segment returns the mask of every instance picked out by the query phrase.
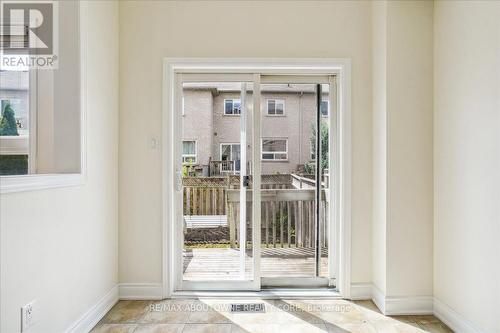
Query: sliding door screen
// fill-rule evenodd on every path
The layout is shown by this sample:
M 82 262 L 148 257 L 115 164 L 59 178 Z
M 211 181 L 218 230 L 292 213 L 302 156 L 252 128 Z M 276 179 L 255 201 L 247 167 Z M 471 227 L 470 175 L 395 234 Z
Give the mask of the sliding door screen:
M 261 276 L 265 278 L 305 278 L 328 277 L 328 217 L 325 190 L 328 186 L 329 168 L 329 117 L 328 107 L 329 93 L 329 84 L 263 83 L 261 87 L 262 110 L 261 115 L 261 229 Z

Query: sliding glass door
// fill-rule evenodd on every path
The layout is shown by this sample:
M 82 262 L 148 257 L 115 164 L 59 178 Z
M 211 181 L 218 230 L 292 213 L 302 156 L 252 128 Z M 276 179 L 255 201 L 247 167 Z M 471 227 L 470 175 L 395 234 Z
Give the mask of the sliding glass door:
M 257 288 L 254 267 L 254 257 L 252 242 L 252 201 L 248 194 L 251 181 L 251 166 L 252 154 L 251 133 L 253 76 L 244 75 L 179 75 L 178 80 L 179 86 L 177 90 L 180 108 L 177 113 L 178 134 L 177 139 L 182 146 L 180 150 L 181 156 L 177 156 L 178 190 L 177 197 L 177 226 L 181 231 L 178 235 L 179 278 L 178 285 L 184 290 L 202 290 L 223 289 L 244 290 Z
M 262 234 L 260 263 L 261 267 L 260 275 L 262 287 L 326 287 L 332 284 L 329 278 L 328 248 L 329 244 L 329 226 L 327 192 L 329 185 L 329 121 L 330 87 L 329 76 L 316 77 L 261 76 L 260 94 L 262 99 L 261 116 L 261 220 Z
M 334 285 L 333 255 L 330 244 L 332 229 L 330 218 L 332 191 L 330 174 L 333 166 L 330 147 L 332 142 L 331 117 L 335 112 L 335 77 L 323 75 L 307 76 L 215 73 L 205 74 L 177 74 L 175 94 L 176 104 L 174 137 L 175 141 L 176 178 L 175 199 L 176 233 L 174 246 L 177 256 L 175 290 L 259 290 L 266 287 L 330 287 Z

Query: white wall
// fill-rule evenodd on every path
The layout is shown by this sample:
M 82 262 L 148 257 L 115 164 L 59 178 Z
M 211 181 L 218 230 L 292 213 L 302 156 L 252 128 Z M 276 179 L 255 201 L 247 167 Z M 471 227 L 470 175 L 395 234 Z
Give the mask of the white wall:
M 348 2 L 336 1 L 299 2 L 265 1 L 232 2 L 228 1 L 128 1 L 120 3 L 120 235 L 120 282 L 127 283 L 141 282 L 162 283 L 162 254 L 161 149 L 153 150 L 148 147 L 151 137 L 161 138 L 162 58 L 167 57 L 345 57 L 352 59 L 352 254 L 352 282 L 371 282 L 371 161 L 372 157 L 371 132 L 371 6 L 369 2 L 357 1 Z
M 386 246 L 387 178 L 386 164 L 387 154 L 387 0 L 383 1 L 373 1 L 372 6 L 372 45 L 373 51 L 372 55 L 373 113 L 372 119 L 373 125 L 373 198 L 372 235 L 372 267 L 373 269 L 372 278 L 373 285 L 386 295 Z
M 20 332 L 20 307 L 36 298 L 39 314 L 39 323 L 31 329 L 31 333 L 63 332 L 118 283 L 118 278 L 118 221 L 118 181 L 117 177 L 118 155 L 118 7 L 117 3 L 101 1 L 90 1 L 88 11 L 88 50 L 87 145 L 88 179 L 84 186 L 2 195 L 0 199 L 1 255 L 0 259 L 1 277 L 0 291 L 1 295 L 1 332 Z
M 432 283 L 433 181 L 432 147 L 433 81 L 432 71 L 433 57 L 433 3 L 429 1 L 388 1 L 387 40 L 387 158 L 386 162 L 387 182 L 387 243 L 387 296 L 432 296 Z
M 434 253 L 434 296 L 463 318 L 484 332 L 500 332 L 500 151 L 500 2 L 490 1 L 481 2 L 439 1 L 435 3 L 434 80 L 434 178 L 435 200 Z
M 432 296 L 432 275 L 433 187 L 432 158 L 433 154 L 432 135 L 433 94 L 432 89 L 433 3 L 428 1 L 382 1 L 373 3 L 372 13 L 373 19 L 373 147 L 373 283 L 386 297 Z

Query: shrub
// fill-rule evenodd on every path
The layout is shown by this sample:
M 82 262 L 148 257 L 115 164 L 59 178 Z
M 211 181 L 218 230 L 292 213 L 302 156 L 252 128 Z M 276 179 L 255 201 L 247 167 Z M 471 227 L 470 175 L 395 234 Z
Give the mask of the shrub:
M 2 113 L 2 117 L 0 121 L 0 136 L 17 136 L 19 135 L 15 118 L 15 113 L 10 104 L 7 104 L 4 109 Z
M 322 172 L 326 169 L 328 169 L 329 140 L 329 129 L 327 124 L 322 121 L 320 126 L 321 144 L 321 149 L 320 168 Z M 316 129 L 313 123 L 311 127 L 311 134 L 310 141 L 312 146 L 315 151 L 316 147 Z M 307 174 L 315 174 L 315 162 L 311 163 L 307 163 L 304 167 Z

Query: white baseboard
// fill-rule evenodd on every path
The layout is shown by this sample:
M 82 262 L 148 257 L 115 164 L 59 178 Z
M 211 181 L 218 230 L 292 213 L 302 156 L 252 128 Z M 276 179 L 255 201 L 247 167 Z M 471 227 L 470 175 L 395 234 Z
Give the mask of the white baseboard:
M 385 297 L 385 308 L 384 315 L 422 315 L 433 314 L 433 296 L 409 296 L 407 297 Z
M 118 286 L 115 286 L 103 297 L 85 313 L 74 323 L 64 332 L 66 333 L 88 333 L 104 316 L 118 301 L 119 297 Z
M 384 315 L 386 310 L 385 307 L 385 296 L 381 290 L 376 287 L 377 286 L 372 285 L 372 299 L 375 304 Z
M 478 328 L 472 323 L 466 319 L 447 305 L 436 298 L 434 298 L 434 315 L 438 318 L 454 331 L 461 333 L 486 333 L 486 332 Z
M 436 298 L 432 296 L 415 296 L 399 297 L 385 296 L 382 291 L 372 284 L 368 283 L 356 283 L 351 285 L 351 300 L 358 300 L 371 299 L 384 315 L 412 315 L 433 314 L 454 331 L 458 333 L 487 333 L 482 330 L 466 319 L 447 305 Z
M 119 299 L 124 300 L 159 300 L 163 298 L 162 285 L 161 283 L 119 283 Z
M 352 283 L 351 286 L 350 299 L 353 300 L 368 300 L 372 299 L 372 284 L 370 283 Z
M 372 299 L 382 313 L 386 315 L 423 314 L 433 314 L 433 296 L 409 296 L 399 297 L 385 296 L 384 293 L 373 284 L 366 283 L 364 284 L 351 284 L 351 294 L 353 300 L 368 299 Z

